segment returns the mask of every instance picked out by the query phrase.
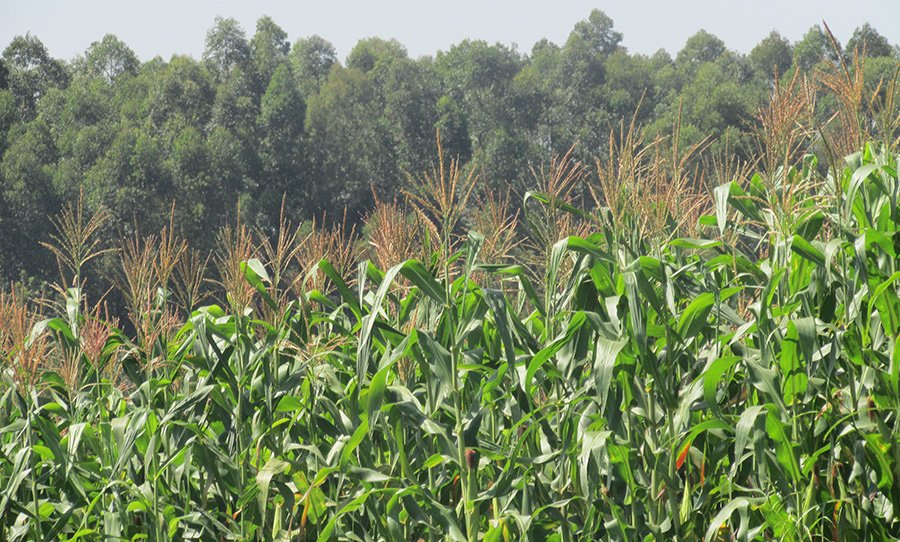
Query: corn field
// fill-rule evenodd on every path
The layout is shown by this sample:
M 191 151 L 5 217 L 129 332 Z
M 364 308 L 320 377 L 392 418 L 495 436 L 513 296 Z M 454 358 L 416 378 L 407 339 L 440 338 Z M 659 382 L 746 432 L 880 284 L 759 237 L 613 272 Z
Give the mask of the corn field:
M 647 142 L 625 125 L 610 141 L 610 154 L 591 169 L 565 154 L 533 168 L 535 183 L 514 213 L 508 196 L 480 193 L 477 168 L 440 157 L 433 171 L 412 179 L 403 199 L 377 202 L 362 233 L 322 221 L 296 228 L 284 219 L 276 232 L 255 232 L 238 223 L 220 233 L 220 250 L 209 257 L 192 250 L 171 225 L 154 235 L 127 237 L 120 247 L 103 247 L 95 239 L 107 215 L 76 202 L 55 219 L 57 235 L 44 243 L 59 262 L 60 278 L 52 298 L 36 300 L 13 288 L 0 294 L 0 540 L 397 540 L 509 541 L 666 540 L 897 540 L 900 536 L 900 339 L 900 181 L 895 141 L 863 143 L 863 130 L 845 140 L 822 133 L 831 153 L 800 153 L 809 134 L 795 133 L 805 95 L 793 88 L 777 90 L 760 119 L 768 146 L 752 166 L 715 162 L 723 183 L 708 189 L 693 181 L 700 148 L 678 149 L 677 137 Z M 127 315 L 122 321 L 85 294 L 92 261 L 116 257 Z
M 127 243 L 121 252 L 133 334 L 84 301 L 82 267 L 102 250 L 89 242 L 100 217 L 73 206 L 57 220 L 61 236 L 51 245 L 61 262 L 60 302 L 41 309 L 9 292 L 0 303 L 0 351 L 4 360 L 0 418 L 3 538 L 10 540 L 596 540 L 892 540 L 899 536 L 900 470 L 900 278 L 897 156 L 873 143 L 824 175 L 812 155 L 770 174 L 717 186 L 709 206 L 696 219 L 705 238 L 677 237 L 683 206 L 664 213 L 660 238 L 625 214 L 612 218 L 608 207 L 587 212 L 564 203 L 565 185 L 580 174 L 578 164 L 563 156 L 546 169 L 546 187 L 564 190 L 528 193 L 523 220 L 535 229 L 573 219 L 584 232 L 533 250 L 544 262 L 527 267 L 497 255 L 502 231 L 456 235 L 473 180 L 454 163 L 435 171 L 416 195 L 418 218 L 430 259 L 408 258 L 383 269 L 368 260 L 356 265 L 339 232 L 302 234 L 285 223 L 274 241 L 258 245 L 240 225 L 223 233 L 224 249 L 217 262 L 225 303 L 199 305 L 204 263 L 169 232 Z

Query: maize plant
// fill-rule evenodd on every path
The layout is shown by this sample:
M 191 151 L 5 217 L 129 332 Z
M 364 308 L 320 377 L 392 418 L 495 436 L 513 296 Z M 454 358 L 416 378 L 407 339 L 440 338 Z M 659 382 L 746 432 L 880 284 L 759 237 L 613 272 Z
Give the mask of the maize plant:
M 465 207 L 474 179 L 454 163 L 428 178 L 435 191 L 414 194 L 427 243 L 403 244 L 405 254 L 423 253 L 382 270 L 370 261 L 348 264 L 325 257 L 295 265 L 304 235 L 289 231 L 259 251 L 239 226 L 226 235 L 230 248 L 213 261 L 226 292 L 220 303 L 202 305 L 198 279 L 174 281 L 168 276 L 203 277 L 200 258 L 169 238 L 129 244 L 131 327 L 113 321 L 84 300 L 80 267 L 57 303 L 40 309 L 13 292 L 0 297 L 0 538 L 7 540 L 334 540 L 575 541 L 602 540 L 896 540 L 900 535 L 900 259 L 897 154 L 870 144 L 826 173 L 813 155 L 748 179 L 715 187 L 692 237 L 683 236 L 684 216 L 676 198 L 655 197 L 652 221 L 601 205 L 586 210 L 539 191 L 529 193 L 523 224 L 538 217 L 572 215 L 582 233 L 544 242 L 538 270 L 508 257 L 486 262 L 484 235 L 465 229 Z

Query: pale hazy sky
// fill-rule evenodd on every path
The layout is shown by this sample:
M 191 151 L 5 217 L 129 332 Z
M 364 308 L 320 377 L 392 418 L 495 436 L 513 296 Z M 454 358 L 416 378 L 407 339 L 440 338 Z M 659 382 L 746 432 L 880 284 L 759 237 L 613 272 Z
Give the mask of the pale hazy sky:
M 5 47 L 15 35 L 30 32 L 41 38 L 53 56 L 70 60 L 108 32 L 119 36 L 144 60 L 159 55 L 166 59 L 175 53 L 201 57 L 205 35 L 217 15 L 236 18 L 251 37 L 258 17 L 268 14 L 287 32 L 291 41 L 316 33 L 332 42 L 343 59 L 359 39 L 372 36 L 395 38 L 406 46 L 411 56 L 431 55 L 467 38 L 518 45 L 519 51 L 528 53 L 535 42 L 544 37 L 562 45 L 575 23 L 586 18 L 594 7 L 604 10 L 614 21 L 616 29 L 624 34 L 624 44 L 631 52 L 652 53 L 661 47 L 675 54 L 688 37 L 702 28 L 722 38 L 728 47 L 746 53 L 774 28 L 794 42 L 811 26 L 825 20 L 841 42 L 848 40 L 854 28 L 868 21 L 894 44 L 900 43 L 900 0 L 558 0 L 553 2 L 533 0 L 458 0 L 454 2 L 418 0 L 362 1 L 336 0 L 301 1 L 159 0 L 141 2 L 100 0 L 0 0 L 0 48 Z

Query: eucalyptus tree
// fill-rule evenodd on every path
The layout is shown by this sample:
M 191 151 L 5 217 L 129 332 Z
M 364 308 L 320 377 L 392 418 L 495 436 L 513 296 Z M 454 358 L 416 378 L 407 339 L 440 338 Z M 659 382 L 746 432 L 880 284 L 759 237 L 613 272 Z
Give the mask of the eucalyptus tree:
M 236 19 L 216 17 L 213 25 L 206 34 L 205 47 L 202 57 L 219 82 L 232 70 L 238 68 L 247 73 L 252 73 L 252 55 L 250 45 L 247 40 L 245 32 Z
M 750 51 L 747 60 L 758 76 L 766 78 L 770 83 L 774 82 L 774 77 L 784 75 L 791 67 L 793 63 L 793 49 L 790 42 L 774 30 Z
M 99 76 L 111 83 L 123 75 L 135 75 L 140 67 L 140 61 L 132 50 L 123 42 L 113 34 L 107 34 L 100 41 L 92 43 L 85 53 L 84 61 L 86 66 L 86 71 L 89 76 Z
M 318 93 L 321 87 L 327 79 L 332 67 L 339 64 L 335 48 L 331 43 L 319 36 L 315 35 L 298 39 L 293 45 L 290 52 L 290 59 L 303 97 L 308 100 L 314 94 Z
M 14 37 L 3 51 L 3 58 L 10 89 L 16 98 L 26 117 L 34 113 L 37 103 L 46 92 L 52 88 L 65 88 L 69 77 L 62 62 L 51 57 L 42 41 L 30 33 Z
M 262 168 L 261 175 L 260 191 L 256 196 L 256 205 L 258 212 L 268 219 L 266 226 L 275 226 L 276 222 L 270 218 L 278 215 L 283 196 L 287 196 L 285 210 L 292 219 L 297 219 L 309 210 L 308 203 L 311 193 L 309 185 L 310 177 L 310 164 L 307 141 L 305 134 L 306 105 L 298 89 L 289 63 L 282 63 L 275 71 L 261 100 L 260 111 L 257 119 L 259 156 Z
M 287 61 L 290 45 L 287 34 L 271 17 L 263 16 L 256 23 L 256 30 L 249 43 L 250 52 L 257 78 L 259 83 L 260 93 L 264 92 L 276 70 Z

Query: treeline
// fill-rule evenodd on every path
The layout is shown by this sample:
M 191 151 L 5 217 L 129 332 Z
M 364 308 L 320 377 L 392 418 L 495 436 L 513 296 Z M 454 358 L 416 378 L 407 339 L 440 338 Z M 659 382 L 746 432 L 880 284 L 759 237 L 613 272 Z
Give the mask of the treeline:
M 238 208 L 244 223 L 272 232 L 283 208 L 294 223 L 315 217 L 356 222 L 372 205 L 374 196 L 388 202 L 402 191 L 410 175 L 427 169 L 436 155 L 436 132 L 446 152 L 480 168 L 483 186 L 496 190 L 521 190 L 535 165 L 577 143 L 575 154 L 584 159 L 605 154 L 613 127 L 636 120 L 650 139 L 677 127 L 684 146 L 707 138 L 739 160 L 754 156 L 757 111 L 779 79 L 835 68 L 864 49 L 867 84 L 896 78 L 900 50 L 867 24 L 857 29 L 843 47 L 816 25 L 796 44 L 773 32 L 745 56 L 727 49 L 722 40 L 701 30 L 673 57 L 662 50 L 651 56 L 628 53 L 610 18 L 596 10 L 576 25 L 562 46 L 542 39 L 527 54 L 505 45 L 466 40 L 432 57 L 410 58 L 402 43 L 375 38 L 361 40 L 342 64 L 331 43 L 315 35 L 294 41 L 269 17 L 260 18 L 250 38 L 234 19 L 215 19 L 200 61 L 184 56 L 141 62 L 125 43 L 109 34 L 70 62 L 52 58 L 34 35 L 17 36 L 3 51 L 0 78 L 0 277 L 4 281 L 52 277 L 56 265 L 52 254 L 38 245 L 54 232 L 51 219 L 65 203 L 82 195 L 89 210 L 104 207 L 111 215 L 103 233 L 107 240 L 126 238 L 136 230 L 157 231 L 171 221 L 200 251 L 213 247 L 219 225 L 233 221 Z M 825 122 L 833 106 L 828 95 L 817 106 Z

